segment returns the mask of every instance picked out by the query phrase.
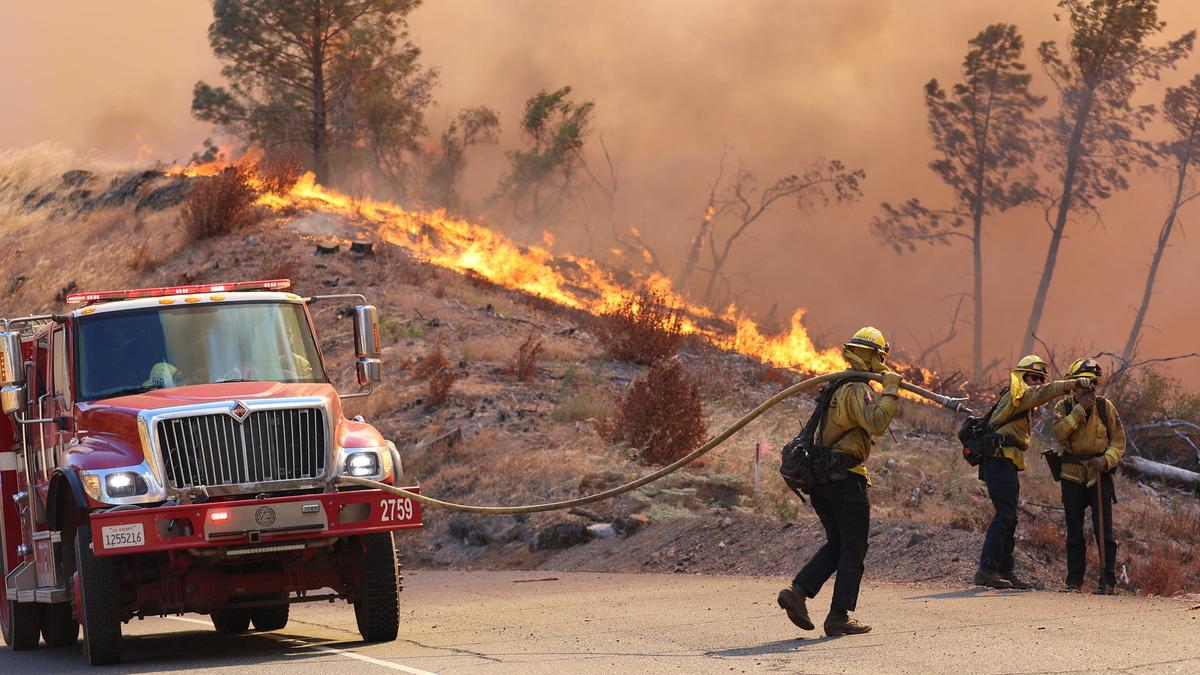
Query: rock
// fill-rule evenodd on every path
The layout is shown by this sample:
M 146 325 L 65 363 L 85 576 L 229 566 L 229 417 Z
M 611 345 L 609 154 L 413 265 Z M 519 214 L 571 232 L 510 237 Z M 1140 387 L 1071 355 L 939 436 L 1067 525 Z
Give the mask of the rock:
M 78 287 L 75 281 L 71 280 L 62 288 L 58 292 L 55 296 L 55 301 L 59 303 L 64 303 L 68 295 L 76 291 Z
M 609 523 L 594 523 L 587 527 L 589 533 L 594 537 L 600 539 L 611 539 L 618 536 L 613 524 Z
M 335 277 L 331 277 L 322 280 L 322 284 L 327 287 L 336 287 L 339 283 L 339 278 Z
M 627 517 L 615 519 L 613 525 L 617 532 L 623 536 L 629 536 L 640 530 L 649 524 L 650 520 L 648 516 L 639 513 L 631 515 Z
M 192 191 L 192 183 L 186 178 L 180 177 L 152 190 L 144 197 L 139 200 L 136 210 L 148 209 L 160 210 L 172 207 L 182 202 Z
M 61 180 L 64 187 L 78 187 L 88 182 L 94 177 L 94 173 L 84 170 L 77 169 L 70 170 L 62 174 Z
M 604 522 L 604 520 L 600 515 L 595 512 L 585 508 L 576 506 L 570 509 L 568 513 L 586 518 L 594 522 L 599 523 Z
M 558 550 L 568 548 L 589 542 L 592 538 L 592 534 L 586 525 L 579 523 L 560 523 L 538 531 L 529 547 L 534 550 Z
M 925 534 L 921 533 L 914 533 L 911 537 L 907 545 L 908 548 L 915 546 L 931 539 L 930 535 Z
M 733 523 L 732 517 L 726 517 L 721 521 L 720 528 L 726 528 L 730 527 Z

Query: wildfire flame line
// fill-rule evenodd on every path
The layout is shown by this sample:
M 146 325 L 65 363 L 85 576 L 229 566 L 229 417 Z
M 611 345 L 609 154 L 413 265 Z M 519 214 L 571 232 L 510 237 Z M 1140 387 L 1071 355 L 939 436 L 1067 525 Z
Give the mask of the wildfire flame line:
M 443 211 L 411 211 L 391 202 L 355 198 L 316 184 L 312 173 L 304 175 L 286 194 L 262 194 L 257 204 L 276 210 L 310 209 L 334 214 L 371 225 L 382 240 L 403 248 L 429 263 L 461 272 L 471 272 L 495 284 L 549 300 L 564 306 L 597 314 L 615 306 L 635 291 L 594 259 L 550 251 L 548 246 L 519 244 L 502 233 L 464 219 L 449 216 Z M 683 332 L 698 335 L 718 347 L 751 356 L 767 364 L 817 373 L 834 372 L 848 367 L 839 347 L 816 349 L 803 323 L 805 309 L 798 309 L 792 314 L 787 332 L 772 337 L 764 334 L 757 323 L 732 306 L 719 316 L 707 308 L 688 302 L 664 276 L 655 274 L 643 279 L 684 312 Z M 222 171 L 219 163 L 173 170 L 177 175 L 210 176 Z M 700 323 L 696 319 L 713 319 L 733 327 L 732 334 Z

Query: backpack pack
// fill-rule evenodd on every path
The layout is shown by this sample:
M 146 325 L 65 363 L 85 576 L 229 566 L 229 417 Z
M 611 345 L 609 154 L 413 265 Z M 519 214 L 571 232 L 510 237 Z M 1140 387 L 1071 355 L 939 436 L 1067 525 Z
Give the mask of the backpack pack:
M 834 395 L 839 388 L 852 382 L 870 382 L 866 377 L 850 376 L 826 384 L 820 391 L 812 414 L 799 434 L 782 448 L 780 473 L 789 488 L 804 501 L 804 493 L 810 492 L 813 487 L 849 477 L 847 467 L 840 466 L 831 449 L 856 427 L 844 430 L 827 445 L 820 444 L 819 439 L 823 438 L 826 418 Z
M 962 454 L 965 461 L 972 466 L 979 466 L 987 459 L 994 456 L 1005 446 L 1008 439 L 995 431 L 1024 416 L 1029 415 L 1029 411 L 1019 412 L 993 427 L 990 421 L 1004 395 L 1010 390 L 1006 387 L 1000 391 L 995 403 L 984 417 L 973 416 L 966 418 L 960 428 L 958 434 L 962 447 Z

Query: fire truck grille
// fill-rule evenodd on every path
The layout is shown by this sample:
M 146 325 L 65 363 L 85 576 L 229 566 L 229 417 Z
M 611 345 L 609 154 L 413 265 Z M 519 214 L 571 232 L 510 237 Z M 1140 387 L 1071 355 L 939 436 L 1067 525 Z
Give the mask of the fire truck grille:
M 326 468 L 327 445 L 324 412 L 318 408 L 251 411 L 239 422 L 229 414 L 212 414 L 161 420 L 157 424 L 157 436 L 165 466 L 168 483 L 176 489 L 200 486 L 212 487 L 318 478 L 323 476 Z

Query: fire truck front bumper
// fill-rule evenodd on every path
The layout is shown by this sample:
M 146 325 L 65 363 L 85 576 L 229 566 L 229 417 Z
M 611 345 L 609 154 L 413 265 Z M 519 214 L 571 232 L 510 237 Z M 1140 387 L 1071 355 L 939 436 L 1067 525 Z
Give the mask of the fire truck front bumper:
M 372 533 L 421 528 L 422 518 L 419 503 L 378 490 L 355 490 L 332 493 L 216 502 L 164 507 L 138 508 L 120 507 L 116 510 L 92 513 L 90 520 L 96 556 L 124 555 L 179 550 L 210 550 L 232 556 L 302 549 L 311 541 Z M 418 486 L 404 488 L 419 493 Z

